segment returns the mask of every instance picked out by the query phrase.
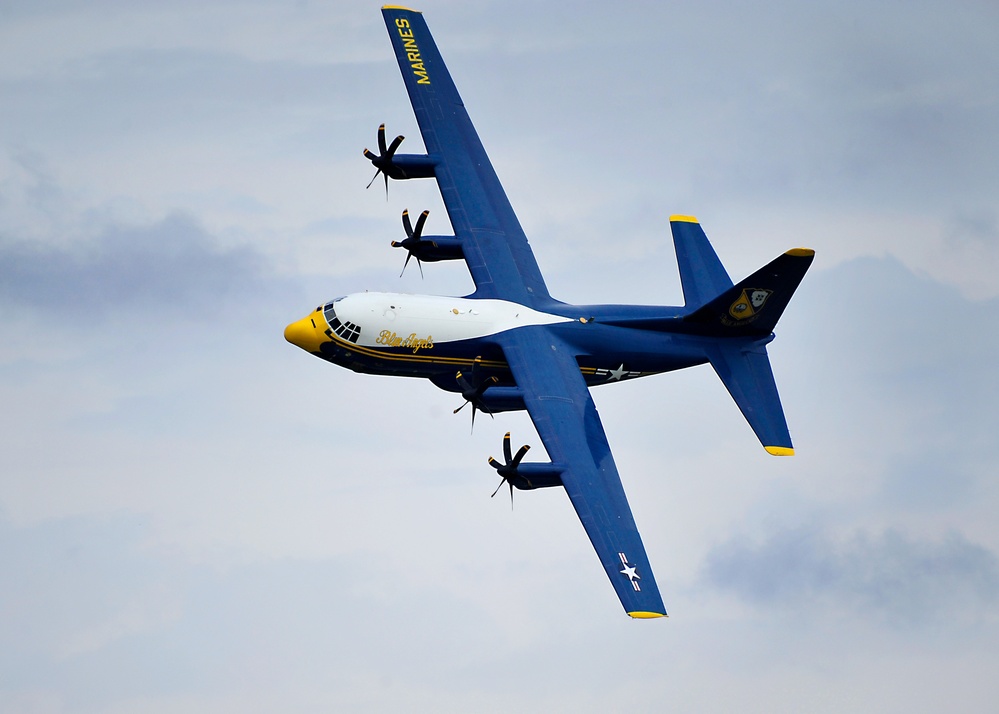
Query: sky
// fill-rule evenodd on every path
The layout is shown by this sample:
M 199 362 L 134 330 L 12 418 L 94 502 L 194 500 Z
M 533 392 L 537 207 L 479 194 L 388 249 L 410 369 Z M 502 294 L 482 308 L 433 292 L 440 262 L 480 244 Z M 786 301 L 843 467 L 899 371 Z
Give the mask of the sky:
M 999 8 L 992 2 L 658 2 L 545 4 L 426 0 L 422 9 L 555 296 L 570 302 L 682 304 L 667 216 L 696 214 L 733 278 L 748 275 L 790 247 L 813 247 L 817 256 L 769 347 L 797 455 L 768 457 L 708 366 L 593 391 L 670 617 L 636 622 L 625 616 L 562 490 L 518 493 L 512 512 L 486 462 L 509 430 L 516 442 L 541 445 L 524 413 L 478 419 L 473 434 L 456 397 L 421 381 L 352 374 L 285 343 L 282 329 L 327 299 L 365 289 L 464 295 L 472 284 L 460 263 L 400 272 L 401 210 L 431 210 L 427 232 L 450 230 L 433 181 L 394 183 L 387 198 L 361 154 L 382 121 L 414 153 L 422 143 L 376 2 L 0 1 L 0 711 L 22 713 L 413 711 L 983 712 L 999 701 L 999 376 Z

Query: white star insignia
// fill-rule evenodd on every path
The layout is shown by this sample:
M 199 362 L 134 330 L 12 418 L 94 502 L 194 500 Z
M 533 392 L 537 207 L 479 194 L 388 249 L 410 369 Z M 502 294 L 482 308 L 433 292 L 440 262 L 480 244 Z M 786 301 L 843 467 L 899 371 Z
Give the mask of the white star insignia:
M 628 370 L 625 370 L 623 362 L 618 369 L 609 371 L 609 381 L 621 380 L 624 376 L 628 374 Z
M 625 575 L 632 581 L 641 579 L 640 578 L 636 571 L 637 567 L 626 563 L 623 567 L 619 572 Z
M 622 564 L 622 568 L 619 572 L 629 578 L 629 582 L 632 584 L 634 590 L 637 592 L 642 591 L 638 581 L 642 578 L 636 573 L 637 566 L 630 564 L 625 553 L 619 551 L 618 555 Z

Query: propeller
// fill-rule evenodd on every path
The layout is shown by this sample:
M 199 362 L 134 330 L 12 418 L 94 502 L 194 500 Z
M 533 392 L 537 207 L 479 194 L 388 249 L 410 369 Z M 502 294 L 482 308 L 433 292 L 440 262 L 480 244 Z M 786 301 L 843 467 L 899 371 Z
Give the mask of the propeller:
M 492 413 L 485 404 L 482 398 L 485 390 L 500 380 L 494 375 L 484 380 L 477 378 L 481 363 L 481 356 L 476 356 L 468 379 L 461 371 L 457 373 L 456 378 L 461 390 L 462 397 L 465 399 L 464 403 L 452 411 L 455 415 L 467 405 L 471 405 L 472 423 L 473 431 L 476 411 L 480 409 L 494 418 Z
M 422 241 L 421 237 L 423 228 L 429 214 L 429 210 L 425 210 L 419 217 L 414 228 L 410 221 L 408 209 L 403 211 L 402 216 L 403 224 L 407 237 L 404 241 L 391 241 L 392 247 L 401 247 L 407 249 L 407 256 L 400 277 L 402 277 L 409 262 L 412 257 L 416 256 L 418 266 L 423 278 L 422 263 L 417 253 L 422 245 L 428 244 L 437 247 L 436 243 L 432 241 Z
M 505 463 L 501 463 L 490 456 L 487 462 L 496 469 L 502 480 L 491 496 L 491 498 L 497 494 L 504 482 L 508 484 L 510 490 L 511 502 L 511 510 L 513 507 L 513 489 L 514 487 L 512 479 L 517 475 L 517 471 L 521 461 L 526 454 L 530 449 L 530 445 L 525 445 L 521 447 L 515 456 L 511 456 L 511 435 L 508 431 L 504 438 L 503 446 Z
M 385 124 L 379 126 L 377 137 L 379 152 L 378 156 L 366 148 L 363 152 L 365 157 L 369 159 L 376 168 L 376 173 L 366 188 L 370 188 L 379 174 L 383 174 L 385 185 L 386 197 L 388 200 L 388 184 L 389 178 L 400 179 L 405 177 L 403 173 L 393 162 L 393 158 L 399 146 L 405 138 L 401 135 L 397 136 L 390 145 L 386 145 Z

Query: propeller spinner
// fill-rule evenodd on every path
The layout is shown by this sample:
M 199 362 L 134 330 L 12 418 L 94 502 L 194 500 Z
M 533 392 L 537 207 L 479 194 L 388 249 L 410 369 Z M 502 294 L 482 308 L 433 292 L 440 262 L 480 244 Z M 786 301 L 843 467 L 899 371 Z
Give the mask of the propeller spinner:
M 456 379 L 461 390 L 462 397 L 465 399 L 464 403 L 452 411 L 455 415 L 467 405 L 471 405 L 471 422 L 473 431 L 476 410 L 482 410 L 493 418 L 493 414 L 485 404 L 483 398 L 484 391 L 500 381 L 497 377 L 491 376 L 483 380 L 479 378 L 479 371 L 481 363 L 481 356 L 476 356 L 471 371 L 467 378 L 460 370 L 456 375 Z
M 363 154 L 378 169 L 366 188 L 371 186 L 380 174 L 384 177 L 386 195 L 388 199 L 388 178 L 399 179 L 405 178 L 405 173 L 393 161 L 394 156 L 405 137 L 401 135 L 397 136 L 390 145 L 386 145 L 385 123 L 379 126 L 377 137 L 379 152 L 378 156 L 365 147 Z
M 404 241 L 391 241 L 392 247 L 399 247 L 407 249 L 407 256 L 400 277 L 404 274 L 406 268 L 411 258 L 415 256 L 422 276 L 423 276 L 422 265 L 419 253 L 424 246 L 437 247 L 437 243 L 432 241 L 423 241 L 421 237 L 423 228 L 430 211 L 425 210 L 418 218 L 415 227 L 411 224 L 408 209 L 403 211 L 402 216 L 403 224 L 407 237 Z
M 514 456 L 512 456 L 511 441 L 511 435 L 508 431 L 504 437 L 503 447 L 505 463 L 501 463 L 490 456 L 487 462 L 496 469 L 502 480 L 490 497 L 494 497 L 498 492 L 504 483 L 508 484 L 510 490 L 511 502 L 511 510 L 513 507 L 513 493 L 514 485 L 512 479 L 516 477 L 523 478 L 518 476 L 518 468 L 523 458 L 530 449 L 529 445 L 522 446 Z M 527 485 L 532 485 L 529 480 Z

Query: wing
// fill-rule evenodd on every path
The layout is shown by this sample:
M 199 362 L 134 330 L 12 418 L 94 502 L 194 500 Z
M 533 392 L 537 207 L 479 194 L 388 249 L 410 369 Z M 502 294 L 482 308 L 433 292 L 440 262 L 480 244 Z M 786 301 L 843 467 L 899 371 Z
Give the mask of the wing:
M 603 566 L 627 613 L 633 617 L 644 618 L 665 616 L 666 612 L 595 406 L 579 369 L 572 349 L 545 327 L 525 327 L 501 333 L 496 338 L 503 350 L 517 384 L 524 393 L 525 404 L 553 464 L 560 468 L 562 483 Z
M 505 299 L 527 305 L 538 305 L 550 297 L 527 239 L 476 133 L 456 88 L 421 13 L 403 8 L 385 6 L 382 10 L 385 21 L 445 206 L 476 288 L 476 297 Z

